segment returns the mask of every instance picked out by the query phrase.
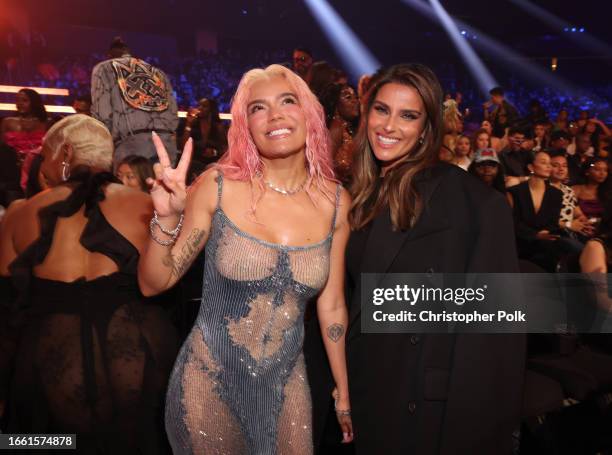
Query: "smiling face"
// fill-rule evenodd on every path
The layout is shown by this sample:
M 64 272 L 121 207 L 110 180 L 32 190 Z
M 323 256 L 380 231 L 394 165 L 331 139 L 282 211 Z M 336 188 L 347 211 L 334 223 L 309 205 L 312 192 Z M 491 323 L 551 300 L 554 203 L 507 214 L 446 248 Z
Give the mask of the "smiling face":
M 337 106 L 338 114 L 343 118 L 347 120 L 354 120 L 359 114 L 359 101 L 356 93 L 354 89 L 349 86 L 345 86 L 341 90 Z
M 271 77 L 254 82 L 250 89 L 247 107 L 247 117 L 248 127 L 253 140 L 261 156 L 270 159 L 287 157 L 304 151 L 306 142 L 306 119 L 296 94 L 284 77 L 276 75 Z
M 396 83 L 388 83 L 380 88 L 373 102 L 367 118 L 367 135 L 373 153 L 378 160 L 382 162 L 382 167 L 389 167 L 403 159 L 413 150 L 423 131 L 426 118 L 423 102 L 417 91 L 412 87 Z

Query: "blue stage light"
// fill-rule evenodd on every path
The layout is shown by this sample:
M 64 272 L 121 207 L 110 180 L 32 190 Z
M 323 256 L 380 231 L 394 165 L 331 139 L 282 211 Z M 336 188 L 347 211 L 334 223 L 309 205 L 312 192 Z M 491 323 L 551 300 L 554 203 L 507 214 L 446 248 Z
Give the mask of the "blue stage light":
M 357 79 L 364 74 L 372 74 L 381 66 L 379 62 L 346 23 L 326 0 L 305 0 L 306 5 L 317 20 L 323 31 L 331 42 L 343 63 L 353 77 Z

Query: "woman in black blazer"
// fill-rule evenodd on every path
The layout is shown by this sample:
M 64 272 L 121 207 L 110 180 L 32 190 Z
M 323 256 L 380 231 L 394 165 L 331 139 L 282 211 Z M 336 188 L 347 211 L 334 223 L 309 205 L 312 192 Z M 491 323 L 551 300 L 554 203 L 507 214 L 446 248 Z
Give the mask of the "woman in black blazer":
M 356 454 L 447 455 L 501 455 L 511 453 L 512 434 L 519 426 L 526 339 L 522 335 L 364 334 L 360 327 L 360 273 L 459 272 L 518 272 L 510 207 L 500 194 L 455 166 L 435 163 L 442 135 L 442 91 L 434 74 L 422 65 L 402 64 L 380 71 L 375 77 L 365 102 L 363 119 L 356 140 L 351 216 L 352 232 L 346 252 L 349 325 L 347 336 L 347 354 Z M 305 347 L 313 401 L 315 445 L 320 442 L 333 383 L 317 335 L 318 327 L 311 324 Z
M 530 173 L 530 179 L 508 189 L 507 197 L 512 207 L 516 233 L 516 240 L 519 257 L 532 262 L 551 272 L 555 270 L 556 263 L 564 252 L 580 251 L 580 247 L 571 249 L 573 244 L 570 239 L 562 238 L 559 220 L 562 207 L 562 192 L 548 183 L 552 169 L 550 154 L 544 151 L 539 151 L 529 157 L 527 167 Z

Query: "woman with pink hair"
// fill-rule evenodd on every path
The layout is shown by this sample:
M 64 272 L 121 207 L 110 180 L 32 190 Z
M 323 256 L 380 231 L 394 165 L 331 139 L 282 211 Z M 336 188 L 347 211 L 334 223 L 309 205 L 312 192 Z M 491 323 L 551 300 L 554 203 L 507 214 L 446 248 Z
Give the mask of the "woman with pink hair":
M 347 443 L 353 438 L 345 358 L 346 308 L 344 301 L 344 250 L 349 234 L 347 218 L 350 198 L 333 177 L 328 135 L 322 108 L 302 80 L 281 65 L 248 71 L 242 78 L 232 104 L 232 124 L 228 133 L 228 151 L 215 167 L 205 172 L 187 192 L 184 183 L 193 145 L 189 139 L 177 168 L 173 169 L 159 137 L 153 136 L 160 160 L 150 184 L 155 211 L 151 224 L 151 238 L 139 264 L 139 282 L 144 295 L 154 295 L 174 286 L 204 247 L 205 265 L 202 301 L 198 318 L 179 355 L 170 380 L 166 404 L 166 429 L 175 453 L 282 454 L 307 454 L 313 452 L 310 396 L 302 352 L 305 304 L 316 295 L 318 317 L 335 382 L 336 413 Z

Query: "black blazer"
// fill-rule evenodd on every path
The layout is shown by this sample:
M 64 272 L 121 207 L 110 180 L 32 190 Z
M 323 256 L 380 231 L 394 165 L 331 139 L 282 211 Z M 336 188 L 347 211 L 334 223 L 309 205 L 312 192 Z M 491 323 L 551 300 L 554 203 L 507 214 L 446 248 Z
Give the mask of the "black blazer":
M 347 303 L 349 307 L 349 327 L 347 337 L 347 359 L 357 454 L 446 455 L 502 455 L 511 453 L 512 433 L 519 426 L 525 356 L 525 335 L 362 334 L 360 328 L 360 272 L 402 273 L 412 272 L 518 272 L 511 210 L 503 196 L 456 166 L 438 165 L 418 175 L 417 188 L 425 204 L 425 209 L 414 227 L 406 232 L 392 232 L 388 210 L 381 214 L 365 229 L 352 233 L 347 250 Z M 309 326 L 305 344 L 305 352 L 313 401 L 315 446 L 319 441 L 333 383 L 315 320 Z
M 562 191 L 552 186 L 547 181 L 545 184 L 545 190 L 540 208 L 536 214 L 529 187 L 529 182 L 524 182 L 508 189 L 512 197 L 514 206 L 513 213 L 517 238 L 526 241 L 535 240 L 538 232 L 542 230 L 559 231 L 559 220 L 562 207 L 562 199 L 563 195 Z

